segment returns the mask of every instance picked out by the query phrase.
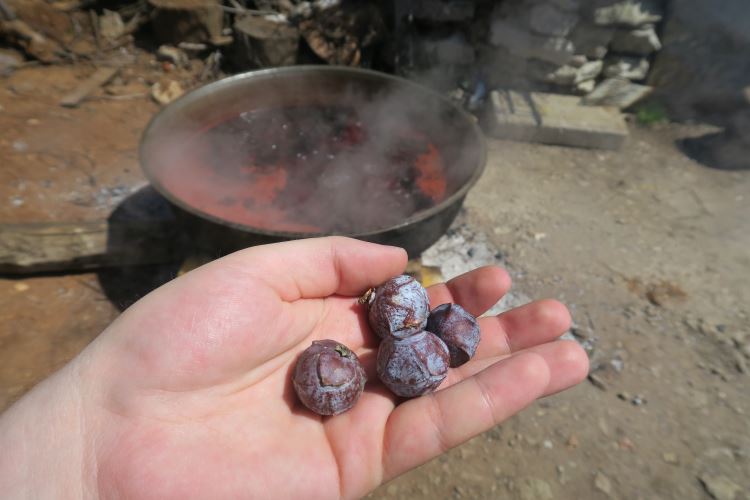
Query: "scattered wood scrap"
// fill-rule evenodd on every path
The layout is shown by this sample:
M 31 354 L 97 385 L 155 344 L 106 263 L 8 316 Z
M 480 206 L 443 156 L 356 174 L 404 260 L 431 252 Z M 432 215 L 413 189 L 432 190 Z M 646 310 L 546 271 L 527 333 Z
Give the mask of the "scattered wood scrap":
M 105 67 L 97 69 L 94 74 L 84 81 L 75 89 L 63 97 L 59 104 L 65 107 L 76 107 L 89 96 L 100 87 L 110 81 L 119 71 L 121 67 Z

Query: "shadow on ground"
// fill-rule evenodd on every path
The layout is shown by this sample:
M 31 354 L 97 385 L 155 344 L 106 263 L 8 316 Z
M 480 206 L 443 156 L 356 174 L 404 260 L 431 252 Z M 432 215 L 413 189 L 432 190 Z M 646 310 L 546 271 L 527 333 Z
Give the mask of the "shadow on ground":
M 180 220 L 171 204 L 151 187 L 147 186 L 135 192 L 120 203 L 108 219 L 107 247 L 110 254 L 121 256 L 122 266 L 103 268 L 97 272 L 99 283 L 106 297 L 120 310 L 124 310 L 147 293 L 176 277 L 183 261 L 188 245 Z
M 722 170 L 750 170 L 750 145 L 745 144 L 738 138 L 726 132 L 716 132 L 697 137 L 687 138 L 676 141 L 676 145 L 682 152 L 695 161 L 710 168 Z

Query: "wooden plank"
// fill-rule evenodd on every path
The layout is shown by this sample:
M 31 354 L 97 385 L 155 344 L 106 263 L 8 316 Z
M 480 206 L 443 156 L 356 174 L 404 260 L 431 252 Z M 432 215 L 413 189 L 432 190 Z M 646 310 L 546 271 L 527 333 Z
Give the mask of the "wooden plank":
M 589 148 L 610 149 L 617 149 L 622 146 L 628 135 L 627 125 L 621 113 L 613 108 L 582 105 L 579 97 L 535 92 L 524 92 L 512 90 L 496 90 L 490 93 L 490 101 L 485 123 L 488 134 L 494 137 L 515 140 Z
M 101 221 L 23 224 L 0 224 L 0 273 L 19 274 L 38 272 L 79 270 L 113 266 L 150 264 L 173 261 L 181 254 L 179 229 L 174 220 L 150 220 L 146 219 L 115 222 Z
M 118 67 L 104 67 L 98 69 L 87 79 L 77 86 L 78 87 L 63 97 L 59 103 L 62 107 L 76 107 L 87 97 L 101 86 L 105 84 L 109 81 L 116 75 L 120 68 Z

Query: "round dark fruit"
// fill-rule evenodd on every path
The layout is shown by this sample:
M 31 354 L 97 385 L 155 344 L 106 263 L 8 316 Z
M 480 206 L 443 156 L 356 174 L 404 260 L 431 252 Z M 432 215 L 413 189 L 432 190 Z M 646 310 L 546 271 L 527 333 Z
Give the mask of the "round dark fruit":
M 393 337 L 399 339 L 405 338 L 424 330 L 429 313 L 429 300 L 425 288 L 413 277 L 406 275 L 401 275 L 390 279 L 373 291 L 366 299 L 369 304 L 368 317 L 370 326 L 379 337 L 384 338 Z
M 398 339 L 391 337 L 384 339 L 381 343 L 378 351 L 377 364 L 377 372 L 380 379 L 392 392 L 399 396 L 406 397 L 416 397 L 435 390 L 446 377 L 449 363 L 449 352 L 447 346 L 435 335 L 427 331 L 423 331 L 403 339 Z
M 465 363 L 474 356 L 480 340 L 480 329 L 476 318 L 457 304 L 441 304 L 430 313 L 426 329 L 432 332 L 445 342 L 450 352 L 450 367 L 457 367 Z
M 336 415 L 346 411 L 353 407 L 363 391 L 366 381 L 366 375 L 356 355 L 349 349 L 341 343 L 331 340 L 312 341 L 314 342 L 298 357 L 293 376 L 293 384 L 300 401 L 309 409 L 320 415 Z

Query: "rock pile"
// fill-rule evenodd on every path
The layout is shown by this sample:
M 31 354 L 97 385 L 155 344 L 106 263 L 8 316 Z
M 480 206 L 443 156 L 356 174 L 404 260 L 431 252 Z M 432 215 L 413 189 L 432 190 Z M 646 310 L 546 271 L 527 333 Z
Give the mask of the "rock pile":
M 662 47 L 656 29 L 663 16 L 662 4 L 657 0 L 528 0 L 501 2 L 491 12 L 487 43 L 480 48 L 480 58 L 490 85 L 525 85 L 533 89 L 585 95 L 590 93 L 599 85 L 621 88 L 629 82 L 643 82 L 647 77 L 652 56 Z M 630 105 L 633 96 L 642 97 L 639 86 L 628 85 L 630 98 L 624 102 L 613 103 L 622 107 Z M 612 85 L 611 79 L 629 81 Z

